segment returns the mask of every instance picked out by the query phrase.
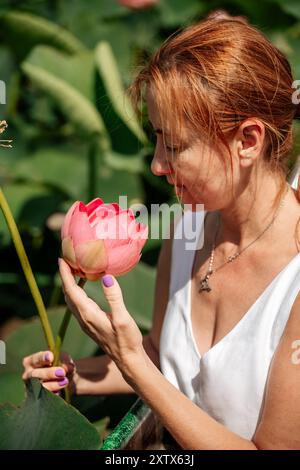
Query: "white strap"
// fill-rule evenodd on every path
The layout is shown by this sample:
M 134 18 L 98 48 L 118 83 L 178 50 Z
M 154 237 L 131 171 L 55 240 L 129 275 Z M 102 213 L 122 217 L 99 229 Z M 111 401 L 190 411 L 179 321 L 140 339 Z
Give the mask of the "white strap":
M 292 188 L 297 190 L 298 186 L 300 172 L 300 156 L 299 156 L 295 164 L 291 173 L 287 179 L 287 180 L 290 184 Z

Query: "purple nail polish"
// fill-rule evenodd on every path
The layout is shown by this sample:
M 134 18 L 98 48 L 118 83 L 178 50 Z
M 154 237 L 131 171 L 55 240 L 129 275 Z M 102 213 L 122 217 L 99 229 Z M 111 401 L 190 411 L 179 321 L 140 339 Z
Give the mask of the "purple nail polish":
M 64 386 L 68 384 L 68 382 L 69 382 L 67 378 L 63 378 L 65 379 L 58 381 L 58 383 L 60 386 Z
M 57 369 L 55 372 L 56 377 L 64 377 L 65 375 L 65 371 L 62 369 Z
M 113 279 L 110 275 L 105 275 L 102 279 L 102 281 L 105 287 L 110 287 L 114 284 Z
M 47 352 L 46 354 L 45 352 L 44 359 L 46 362 L 50 362 L 50 354 Z

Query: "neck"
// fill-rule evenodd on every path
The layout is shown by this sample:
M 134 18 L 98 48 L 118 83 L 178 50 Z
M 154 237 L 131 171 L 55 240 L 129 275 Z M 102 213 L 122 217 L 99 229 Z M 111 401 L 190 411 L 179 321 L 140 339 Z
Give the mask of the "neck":
M 216 244 L 218 251 L 226 257 L 230 255 L 237 250 L 240 251 L 257 238 L 267 227 L 277 213 L 275 220 L 262 236 L 261 239 L 266 241 L 267 237 L 272 235 L 273 230 L 279 227 L 284 228 L 284 222 L 285 210 L 277 204 L 273 210 L 272 205 L 275 200 L 279 190 L 279 185 L 272 175 L 264 177 L 262 182 L 258 180 L 257 189 L 248 186 L 246 190 L 237 195 L 235 200 L 227 207 L 225 207 L 219 211 L 220 219 L 220 224 Z M 298 204 L 293 190 L 289 187 L 288 192 L 281 195 L 281 201 L 284 196 L 284 205 L 291 207 L 291 202 L 295 208 Z M 279 235 L 278 230 L 275 234 Z

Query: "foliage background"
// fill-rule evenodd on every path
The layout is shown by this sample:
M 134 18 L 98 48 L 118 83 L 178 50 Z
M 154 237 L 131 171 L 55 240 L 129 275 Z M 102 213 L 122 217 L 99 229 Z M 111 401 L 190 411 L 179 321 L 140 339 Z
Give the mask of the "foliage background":
M 63 296 L 60 289 L 57 262 L 60 250 L 59 227 L 60 217 L 76 198 L 87 203 L 92 197 L 99 196 L 106 202 L 117 201 L 120 194 L 127 194 L 129 203 L 159 204 L 174 201 L 174 195 L 166 182 L 151 175 L 150 164 L 154 141 L 147 122 L 138 123 L 127 105 L 124 115 L 123 90 L 129 85 L 138 66 L 174 31 L 204 17 L 210 11 L 221 7 L 234 14 L 247 16 L 252 24 L 257 26 L 286 54 L 291 62 L 295 79 L 300 78 L 300 2 L 296 0 L 162 0 L 153 8 L 134 12 L 120 6 L 113 0 L 28 0 L 10 1 L 0 0 L 0 79 L 6 82 L 7 104 L 1 104 L 0 119 L 7 119 L 9 126 L 4 138 L 13 138 L 13 149 L 0 149 L 0 182 L 11 207 L 50 316 L 53 327 L 57 328 L 62 315 Z M 36 311 L 7 230 L 4 219 L 0 213 L 0 338 L 5 339 L 7 347 L 7 365 L 0 365 L 0 400 L 20 404 L 24 396 L 24 389 L 20 376 L 22 356 L 46 348 Z M 120 279 L 124 291 L 126 304 L 143 331 L 147 332 L 151 323 L 156 264 L 161 240 L 149 240 L 145 247 L 141 263 L 134 271 Z M 105 417 L 109 419 L 108 429 L 113 428 L 136 397 L 132 396 L 84 397 L 73 401 L 77 408 L 93 422 Z M 76 358 L 102 353 L 90 340 L 84 337 L 73 320 L 64 347 Z M 101 290 L 96 283 L 87 283 L 86 291 L 103 305 Z M 299 130 L 296 126 L 296 142 L 290 161 L 291 166 L 299 149 Z

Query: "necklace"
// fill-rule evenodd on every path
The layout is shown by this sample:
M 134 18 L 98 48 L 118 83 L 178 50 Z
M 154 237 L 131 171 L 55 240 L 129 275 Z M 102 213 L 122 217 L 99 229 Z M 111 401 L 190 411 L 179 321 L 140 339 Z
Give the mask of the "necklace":
M 221 217 L 219 215 L 218 225 L 214 241 L 212 247 L 209 264 L 208 269 L 206 274 L 200 281 L 199 292 L 205 291 L 210 292 L 212 289 L 209 284 L 208 281 L 211 275 L 218 270 L 228 263 L 231 262 L 239 256 L 243 252 L 259 239 L 271 226 L 274 222 L 278 214 L 280 209 L 284 204 L 285 200 L 289 187 L 287 182 L 285 193 L 281 200 L 281 201 L 275 215 L 271 221 L 261 234 L 249 244 L 240 251 L 238 251 L 233 255 L 229 256 L 226 261 L 216 268 L 212 270 L 214 258 L 214 253 L 215 247 L 220 225 L 220 221 Z

